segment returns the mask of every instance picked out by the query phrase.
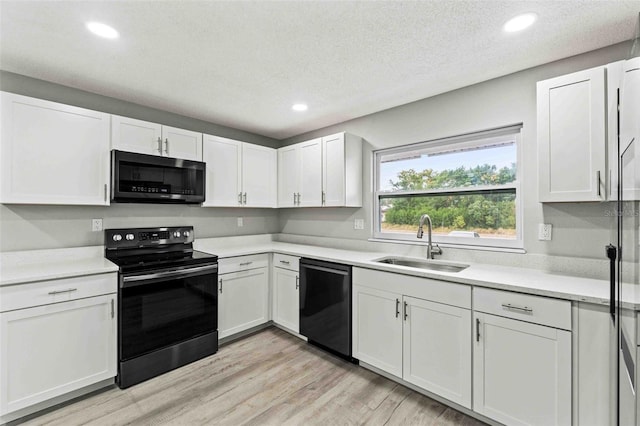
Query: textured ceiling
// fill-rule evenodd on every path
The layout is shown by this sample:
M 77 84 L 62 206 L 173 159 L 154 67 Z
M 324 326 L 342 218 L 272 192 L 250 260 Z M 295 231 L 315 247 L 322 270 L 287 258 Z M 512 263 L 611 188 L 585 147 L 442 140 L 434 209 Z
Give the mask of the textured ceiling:
M 510 73 L 631 39 L 640 8 L 640 1 L 361 1 L 357 2 L 289 1 L 0 1 L 0 68 L 5 70 L 280 139 L 288 137 Z M 519 34 L 506 34 L 500 29 L 506 20 L 519 13 L 532 11 L 539 15 L 537 25 Z M 92 20 L 108 23 L 120 31 L 120 38 L 114 41 L 97 38 L 86 31 L 84 22 Z M 290 108 L 294 102 L 308 102 L 309 111 L 295 114 Z

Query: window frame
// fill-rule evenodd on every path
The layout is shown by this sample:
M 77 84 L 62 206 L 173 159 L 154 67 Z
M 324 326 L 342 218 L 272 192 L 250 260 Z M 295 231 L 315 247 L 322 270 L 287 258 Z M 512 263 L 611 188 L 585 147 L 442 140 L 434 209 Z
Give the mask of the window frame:
M 417 235 L 395 232 L 382 232 L 381 225 L 380 202 L 381 198 L 401 198 L 405 196 L 436 195 L 459 195 L 464 194 L 501 192 L 515 190 L 516 239 L 500 238 L 485 238 L 433 235 L 433 242 L 445 247 L 466 248 L 492 250 L 523 251 L 524 247 L 523 236 L 523 206 L 521 186 L 522 180 L 522 142 L 523 124 L 512 125 L 455 136 L 388 148 L 374 150 L 372 156 L 373 186 L 373 205 L 372 236 L 373 240 L 393 243 L 426 244 L 426 236 L 418 240 Z M 514 182 L 502 185 L 489 185 L 447 189 L 380 191 L 380 160 L 383 155 L 406 153 L 413 151 L 432 150 L 454 144 L 458 147 L 479 145 L 493 138 L 503 138 L 508 135 L 513 135 L 516 149 L 516 178 Z

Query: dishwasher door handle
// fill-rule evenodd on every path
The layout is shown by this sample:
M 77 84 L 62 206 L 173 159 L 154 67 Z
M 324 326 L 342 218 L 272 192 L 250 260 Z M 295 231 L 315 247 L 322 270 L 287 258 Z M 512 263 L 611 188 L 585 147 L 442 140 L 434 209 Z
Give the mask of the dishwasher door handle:
M 301 264 L 300 267 L 302 268 L 306 268 L 334 274 L 340 274 L 338 275 L 348 276 L 350 273 L 346 271 L 319 266 L 306 264 Z

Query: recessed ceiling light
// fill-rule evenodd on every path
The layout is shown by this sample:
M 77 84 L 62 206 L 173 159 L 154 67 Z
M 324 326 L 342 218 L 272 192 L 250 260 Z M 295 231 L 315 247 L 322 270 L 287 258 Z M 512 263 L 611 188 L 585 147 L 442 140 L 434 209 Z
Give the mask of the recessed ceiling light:
M 511 19 L 504 24 L 503 29 L 506 32 L 515 32 L 523 30 L 529 27 L 535 22 L 537 18 L 537 14 L 533 13 L 526 13 L 517 16 Z
M 104 38 L 113 39 L 118 38 L 119 34 L 115 29 L 105 24 L 97 22 L 88 22 L 86 25 L 87 29 L 96 35 Z
M 301 103 L 297 103 L 292 105 L 292 110 L 300 112 L 305 111 L 309 108 L 308 107 L 306 104 Z

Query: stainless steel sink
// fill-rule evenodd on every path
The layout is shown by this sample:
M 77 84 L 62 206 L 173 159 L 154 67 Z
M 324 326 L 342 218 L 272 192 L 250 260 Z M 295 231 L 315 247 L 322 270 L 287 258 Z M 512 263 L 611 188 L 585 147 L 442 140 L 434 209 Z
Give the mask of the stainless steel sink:
M 469 267 L 469 265 L 460 263 L 452 263 L 440 261 L 423 259 L 389 256 L 374 260 L 373 262 L 410 267 L 419 269 L 430 270 L 445 272 L 459 272 Z

